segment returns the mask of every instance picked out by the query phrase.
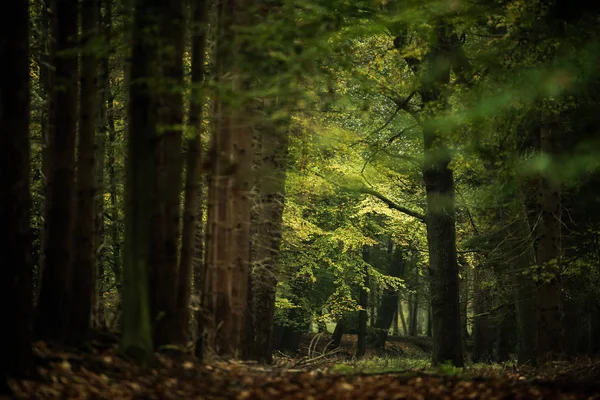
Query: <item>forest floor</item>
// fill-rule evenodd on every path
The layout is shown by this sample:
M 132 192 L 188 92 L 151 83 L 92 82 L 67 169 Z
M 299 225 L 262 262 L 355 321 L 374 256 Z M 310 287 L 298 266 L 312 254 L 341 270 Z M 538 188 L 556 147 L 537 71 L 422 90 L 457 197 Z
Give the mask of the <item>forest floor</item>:
M 446 367 L 435 369 L 425 366 L 423 355 L 427 353 L 427 341 L 414 338 L 392 339 L 388 356 L 371 352 L 360 362 L 349 360 L 344 352 L 353 349 L 355 337 L 346 337 L 338 353 L 320 353 L 312 348 L 319 348 L 314 337 L 303 340 L 304 356 L 292 358 L 279 355 L 272 366 L 264 366 L 252 363 L 216 361 L 209 365 L 202 365 L 185 356 L 173 358 L 158 354 L 159 368 L 142 368 L 117 356 L 113 346 L 95 346 L 84 353 L 49 348 L 42 343 L 35 344 L 38 377 L 34 380 L 12 381 L 11 385 L 16 399 L 278 399 L 543 399 L 600 399 L 600 362 L 587 359 L 548 364 L 536 369 L 525 369 L 507 365 L 477 365 L 463 369 Z

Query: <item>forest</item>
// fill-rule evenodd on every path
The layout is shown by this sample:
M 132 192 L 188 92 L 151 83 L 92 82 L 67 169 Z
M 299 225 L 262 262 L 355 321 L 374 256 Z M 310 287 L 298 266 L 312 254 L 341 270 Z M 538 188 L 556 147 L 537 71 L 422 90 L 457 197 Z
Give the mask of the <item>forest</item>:
M 600 399 L 600 190 L 600 1 L 565 0 L 5 0 L 0 15 L 0 313 L 4 339 L 0 345 L 0 394 L 7 398 L 166 399 Z

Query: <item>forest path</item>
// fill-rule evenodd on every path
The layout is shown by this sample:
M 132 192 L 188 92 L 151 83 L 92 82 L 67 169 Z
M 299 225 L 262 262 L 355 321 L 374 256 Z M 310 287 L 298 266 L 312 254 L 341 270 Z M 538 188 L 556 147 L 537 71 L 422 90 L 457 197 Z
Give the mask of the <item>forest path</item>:
M 569 363 L 555 363 L 536 370 L 501 369 L 497 368 L 470 370 L 441 369 L 435 373 L 408 370 L 399 372 L 375 374 L 341 374 L 310 364 L 292 369 L 285 365 L 266 367 L 251 363 L 229 362 L 216 362 L 211 365 L 200 365 L 185 357 L 177 360 L 158 355 L 162 367 L 158 369 L 141 368 L 116 356 L 113 349 L 78 354 L 48 349 L 38 343 L 36 347 L 39 378 L 13 382 L 14 398 L 23 399 L 228 399 L 495 399 L 600 399 L 600 364 L 587 359 Z

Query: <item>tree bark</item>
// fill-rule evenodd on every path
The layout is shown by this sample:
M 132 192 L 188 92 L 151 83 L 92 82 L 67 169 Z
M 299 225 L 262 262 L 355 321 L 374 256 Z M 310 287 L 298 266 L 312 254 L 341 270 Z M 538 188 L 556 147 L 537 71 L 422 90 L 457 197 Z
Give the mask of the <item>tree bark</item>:
M 55 13 L 54 34 L 56 51 L 52 109 L 54 113 L 51 140 L 50 183 L 46 199 L 47 225 L 47 236 L 44 244 L 45 260 L 36 320 L 36 334 L 38 338 L 57 343 L 64 343 L 68 332 L 70 301 L 70 289 L 72 269 L 73 224 L 74 212 L 74 169 L 77 114 L 77 89 L 78 71 L 77 52 L 73 51 L 77 43 L 78 29 L 78 0 L 55 0 L 53 9 Z
M 207 2 L 203 0 L 192 0 L 192 10 L 191 29 L 192 33 L 191 64 L 191 79 L 192 91 L 190 101 L 190 113 L 189 122 L 193 135 L 187 139 L 187 146 L 185 186 L 181 254 L 178 277 L 176 316 L 179 344 L 184 346 L 188 340 L 189 308 L 191 276 L 193 262 L 200 262 L 202 242 L 196 240 L 197 235 L 202 233 L 202 187 L 200 179 L 201 157 L 201 149 L 202 113 L 204 102 L 203 90 L 201 86 L 204 80 L 205 45 L 206 39 Z M 194 275 L 201 273 L 202 266 L 194 267 Z M 194 288 L 197 292 L 200 283 Z M 200 254 L 196 254 L 196 250 L 200 250 Z M 195 248 L 199 243 L 200 249 Z
M 268 363 L 272 363 L 272 351 L 273 323 L 275 311 L 275 297 L 279 271 L 279 255 L 282 233 L 283 215 L 285 200 L 285 187 L 288 152 L 288 122 L 278 124 L 272 121 L 264 121 L 261 127 L 260 158 L 257 174 L 258 196 L 258 221 L 255 256 L 253 271 L 253 309 L 255 332 L 255 348 L 257 359 Z M 265 110 L 270 114 L 275 110 Z
M 384 349 L 388 335 L 389 329 L 398 308 L 398 290 L 391 287 L 387 287 L 382 290 L 382 294 L 379 311 L 374 326 L 376 330 L 376 338 L 372 347 Z M 400 278 L 404 276 L 405 265 L 402 254 L 402 249 L 397 245 L 390 244 L 390 259 L 389 276 Z
M 93 299 L 95 295 L 94 285 L 95 269 L 94 232 L 95 206 L 95 140 L 97 96 L 97 74 L 95 50 L 88 45 L 95 40 L 97 35 L 97 7 L 95 2 L 87 0 L 81 3 L 81 22 L 82 40 L 80 89 L 78 161 L 77 168 L 77 218 L 75 223 L 74 246 L 74 259 L 71 289 L 72 294 L 69 336 L 70 343 L 80 345 L 87 341 L 91 322 Z
M 32 271 L 31 239 L 29 209 L 31 203 L 29 177 L 30 173 L 29 126 L 29 19 L 28 0 L 15 0 L 6 4 L 0 16 L 0 37 L 11 39 L 0 42 L 0 136 L 0 226 L 2 227 L 0 239 L 0 311 L 3 321 L 3 337 L 5 341 L 0 354 L 0 392 L 5 393 L 7 376 L 21 377 L 32 371 L 32 296 L 33 292 Z
M 160 5 L 159 40 L 160 79 L 158 85 L 158 117 L 159 121 L 157 143 L 155 150 L 155 175 L 154 208 L 152 217 L 150 281 L 151 285 L 151 312 L 153 325 L 154 343 L 157 348 L 169 344 L 181 343 L 184 338 L 178 336 L 181 330 L 172 328 L 177 322 L 178 250 L 180 219 L 180 200 L 182 181 L 182 166 L 183 96 L 183 62 L 185 25 L 183 0 L 163 0 Z
M 454 179 L 450 164 L 452 158 L 450 149 L 444 144 L 444 140 L 435 119 L 436 108 L 446 107 L 446 101 L 441 91 L 441 86 L 449 82 L 450 74 L 450 57 L 452 46 L 446 25 L 441 24 L 436 27 L 436 38 L 422 76 L 420 92 L 426 114 L 423 126 L 424 150 L 423 176 L 427 199 L 427 233 L 429 253 L 429 264 L 433 338 L 433 352 L 432 361 L 434 365 L 447 362 L 459 367 L 463 366 L 463 358 L 461 340 L 458 269 L 456 247 L 455 211 L 454 202 Z
M 133 32 L 133 48 L 130 75 L 128 147 L 126 193 L 126 212 L 123 283 L 121 350 L 130 357 L 143 364 L 151 361 L 153 352 L 152 336 L 150 315 L 149 272 L 150 217 L 153 209 L 151 193 L 153 189 L 154 175 L 154 146 L 157 127 L 156 113 L 156 104 L 150 83 L 156 79 L 157 41 L 156 33 L 161 4 L 161 0 L 136 0 L 135 5 Z
M 560 265 L 560 236 L 561 232 L 560 213 L 560 186 L 548 172 L 547 176 L 540 178 L 539 197 L 541 216 L 538 233 L 537 254 L 538 276 L 542 282 L 537 291 L 537 302 L 538 312 L 537 316 L 538 344 L 538 356 L 543 361 L 564 353 L 564 334 L 562 317 L 563 313 L 562 287 Z M 553 157 L 557 149 L 555 134 L 547 121 L 542 121 L 540 132 L 541 153 Z
M 368 304 L 368 296 L 369 278 L 368 263 L 370 262 L 369 251 L 369 246 L 363 245 L 362 253 L 364 264 L 363 281 L 362 285 L 359 289 L 359 306 L 362 308 L 359 310 L 358 323 L 359 324 L 358 331 L 358 338 L 356 356 L 358 358 L 364 357 L 366 349 L 367 330 L 368 314 L 367 316 Z

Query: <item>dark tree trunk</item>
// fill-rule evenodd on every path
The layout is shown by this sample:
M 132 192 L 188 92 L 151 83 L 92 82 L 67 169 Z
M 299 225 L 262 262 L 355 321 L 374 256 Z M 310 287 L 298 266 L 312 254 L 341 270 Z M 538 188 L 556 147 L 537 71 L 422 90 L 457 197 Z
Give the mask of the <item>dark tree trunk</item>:
M 104 244 L 106 240 L 104 215 L 105 211 L 105 204 L 104 193 L 106 193 L 105 166 L 106 147 L 108 134 L 107 101 L 111 95 L 110 90 L 110 64 L 109 60 L 110 50 L 110 40 L 112 28 L 112 0 L 97 0 L 97 16 L 100 33 L 105 52 L 99 62 L 99 90 L 96 149 L 96 182 L 97 188 L 95 198 L 95 229 L 94 252 L 96 256 L 96 275 L 95 279 L 96 291 L 94 324 L 96 328 L 102 329 L 106 327 L 106 321 L 104 307 L 104 284 L 106 280 L 105 259 L 106 252 Z
M 366 349 L 367 330 L 368 314 L 367 316 L 368 304 L 368 294 L 367 289 L 369 286 L 369 264 L 370 260 L 369 253 L 369 246 L 363 246 L 362 253 L 364 264 L 363 286 L 359 288 L 360 292 L 359 297 L 359 306 L 362 308 L 359 310 L 358 323 L 358 338 L 356 356 L 358 358 L 364 357 Z
M 473 309 L 474 313 L 473 332 L 473 345 L 471 358 L 474 363 L 491 361 L 493 355 L 488 353 L 489 343 L 491 339 L 490 335 L 489 316 L 490 307 L 489 290 L 485 287 L 483 265 L 475 266 L 474 273 L 474 300 Z
M 149 276 L 150 254 L 149 243 L 150 219 L 153 208 L 151 195 L 154 180 L 154 145 L 157 127 L 156 114 L 156 103 L 149 84 L 156 79 L 157 43 L 158 39 L 156 33 L 161 4 L 160 0 L 136 0 L 132 38 L 133 46 L 130 73 L 128 145 L 126 193 L 124 262 L 123 279 L 121 350 L 130 357 L 142 363 L 147 363 L 152 359 L 153 351 L 150 312 Z
M 0 133 L 0 221 L 1 230 L 0 241 L 0 312 L 3 322 L 3 338 L 2 355 L 0 359 L 0 393 L 7 391 L 6 380 L 8 376 L 21 377 L 32 371 L 32 351 L 31 347 L 32 333 L 32 270 L 31 239 L 29 209 L 31 203 L 29 181 L 30 167 L 29 132 L 29 23 L 28 0 L 16 0 L 5 4 L 0 17 L 0 37 L 4 38 L 0 44 Z
M 96 188 L 95 183 L 95 140 L 97 96 L 97 74 L 95 50 L 85 44 L 93 43 L 97 35 L 97 7 L 94 1 L 83 1 L 81 5 L 81 25 L 83 49 L 81 55 L 79 134 L 77 174 L 77 202 L 74 238 L 74 253 L 73 274 L 71 284 L 72 298 L 70 302 L 71 306 L 69 336 L 69 343 L 80 345 L 87 341 L 91 322 L 93 299 L 95 295 L 94 284 L 96 255 L 94 249 L 94 224 L 95 214 L 94 205 Z
M 339 348 L 345 331 L 346 329 L 346 323 L 343 319 L 339 319 L 337 323 L 333 333 L 332 335 L 330 348 L 335 349 Z
M 160 90 L 157 97 L 158 101 L 159 135 L 155 151 L 155 201 L 152 219 L 150 280 L 151 286 L 151 313 L 154 326 L 154 343 L 156 347 L 172 344 L 182 344 L 181 330 L 172 326 L 177 326 L 178 247 L 180 223 L 180 201 L 182 181 L 182 169 L 183 95 L 182 91 L 183 81 L 183 62 L 185 25 L 183 0 L 165 0 L 161 2 L 159 29 Z
M 391 287 L 387 287 L 383 289 L 382 294 L 379 311 L 377 314 L 377 318 L 374 326 L 376 330 L 376 335 L 373 347 L 384 349 L 390 327 L 398 308 L 398 290 Z M 390 261 L 389 276 L 400 278 L 404 276 L 405 263 L 404 262 L 401 248 L 390 243 L 389 249 L 390 257 Z
M 432 361 L 434 365 L 444 362 L 449 362 L 458 367 L 463 366 L 460 319 L 458 266 L 457 262 L 454 195 L 454 179 L 450 164 L 452 158 L 450 149 L 444 144 L 439 127 L 435 122 L 436 109 L 446 103 L 440 87 L 449 82 L 451 61 L 449 60 L 452 47 L 451 40 L 445 25 L 441 24 L 436 27 L 436 42 L 427 58 L 428 62 L 422 75 L 420 91 L 425 111 L 427 115 L 423 127 L 424 149 L 423 179 L 425 185 L 427 201 L 427 232 L 429 255 L 430 286 L 433 329 L 433 356 Z
M 564 353 L 564 336 L 562 316 L 563 312 L 562 287 L 560 265 L 560 242 L 561 238 L 560 207 L 560 185 L 554 181 L 555 176 L 540 177 L 539 196 L 541 219 L 538 226 L 537 263 L 541 273 L 548 275 L 551 279 L 543 282 L 537 290 L 537 306 L 538 356 L 543 360 L 550 359 Z M 557 128 L 549 125 L 546 121 L 542 121 L 540 136 L 541 150 L 543 154 L 552 157 L 557 153 L 556 134 L 552 131 Z
M 74 208 L 74 168 L 77 116 L 77 91 L 78 71 L 77 52 L 73 51 L 77 44 L 78 26 L 78 0 L 56 0 L 53 8 L 55 21 L 53 25 L 56 51 L 52 108 L 54 113 L 50 147 L 51 154 L 48 193 L 46 198 L 47 234 L 45 241 L 45 259 L 41 288 L 36 316 L 36 336 L 49 342 L 64 343 L 68 332 L 70 301 L 70 286 L 71 282 Z

